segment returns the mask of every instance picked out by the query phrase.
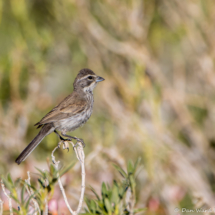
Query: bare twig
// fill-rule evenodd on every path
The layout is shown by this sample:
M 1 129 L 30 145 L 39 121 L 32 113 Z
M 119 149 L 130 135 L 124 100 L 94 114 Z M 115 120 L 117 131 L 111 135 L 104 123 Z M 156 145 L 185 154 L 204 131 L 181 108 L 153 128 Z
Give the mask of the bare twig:
M 126 197 L 125 201 L 126 201 L 127 208 L 131 215 L 135 214 L 134 213 L 133 210 L 134 210 L 135 202 L 135 195 L 133 193 L 131 188 L 129 187 L 126 193 Z
M 45 199 L 45 206 L 44 215 L 48 215 L 48 205 L 47 196 Z
M 30 172 L 28 171 L 27 173 L 28 177 L 29 178 L 25 180 L 25 181 L 27 185 L 26 184 L 26 189 L 29 195 L 29 197 L 35 194 L 34 193 L 33 190 L 30 188 L 28 187 L 31 185 L 30 180 Z M 34 206 L 35 213 L 34 214 L 36 215 L 38 210 L 39 214 L 41 214 L 39 206 L 37 202 L 34 198 L 34 196 L 33 197 L 31 200 L 33 202 Z
M 4 203 L 0 198 L 0 215 L 4 214 L 3 213 L 3 203 Z
M 12 201 L 9 195 L 9 193 L 8 195 L 5 189 L 5 186 L 3 182 L 3 180 L 1 180 L 1 185 L 3 192 L 7 198 L 9 202 L 9 205 L 10 215 L 13 215 Z
M 65 191 L 62 184 L 59 174 L 58 172 L 57 174 L 59 186 L 63 196 L 65 202 L 71 214 L 76 215 L 80 212 L 83 201 L 85 189 L 85 167 L 84 162 L 85 156 L 81 142 L 77 142 L 77 145 L 73 145 L 75 144 L 71 141 L 70 142 L 72 145 L 76 154 L 76 156 L 79 161 L 81 165 L 82 173 L 82 180 L 81 191 L 81 195 L 80 197 L 78 206 L 76 211 L 73 211 L 70 206 L 68 202 L 68 200 L 66 196 Z M 57 147 L 56 146 L 52 152 L 52 161 L 56 169 L 57 171 L 58 169 L 58 164 L 61 162 L 55 160 L 54 152 L 59 148 L 60 148 L 61 142 L 60 142 Z
M 78 214 L 80 212 L 83 201 L 85 189 L 85 167 L 84 162 L 85 156 L 81 142 L 77 142 L 78 146 L 76 147 L 75 148 L 73 143 L 72 142 L 77 158 L 79 161 L 81 165 L 82 175 L 82 179 L 81 192 L 81 196 L 79 202 L 78 209 L 77 207 L 76 214 Z

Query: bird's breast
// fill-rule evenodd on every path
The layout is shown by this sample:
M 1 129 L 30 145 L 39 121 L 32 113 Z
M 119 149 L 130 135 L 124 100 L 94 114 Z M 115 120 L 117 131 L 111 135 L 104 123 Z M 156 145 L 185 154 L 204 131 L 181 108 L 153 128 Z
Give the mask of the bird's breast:
M 59 121 L 58 124 L 57 126 L 56 124 L 57 129 L 63 131 L 61 130 L 68 131 L 73 131 L 84 124 L 90 117 L 92 113 L 93 109 L 93 98 L 89 98 L 90 100 L 87 104 L 83 111 L 78 113 L 78 114 L 72 116 L 65 119 Z

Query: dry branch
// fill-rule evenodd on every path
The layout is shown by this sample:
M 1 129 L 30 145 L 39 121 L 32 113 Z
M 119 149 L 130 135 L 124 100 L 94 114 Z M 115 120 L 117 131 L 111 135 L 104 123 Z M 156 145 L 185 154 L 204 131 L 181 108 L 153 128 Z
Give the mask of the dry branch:
M 3 213 L 3 203 L 4 203 L 0 198 L 0 215 L 4 214 Z
M 78 206 L 76 211 L 73 211 L 70 206 L 68 202 L 68 200 L 66 196 L 65 191 L 62 184 L 59 174 L 59 171 L 57 174 L 59 186 L 63 196 L 65 202 L 71 214 L 76 215 L 80 212 L 83 201 L 85 189 L 85 167 L 84 162 L 85 156 L 81 142 L 77 142 L 76 146 L 71 140 L 70 142 L 72 145 L 76 154 L 76 156 L 79 161 L 81 165 L 82 173 L 82 180 L 81 191 L 81 195 L 80 197 Z M 52 152 L 52 161 L 54 165 L 56 170 L 58 171 L 58 164 L 61 162 L 55 160 L 54 152 L 59 148 L 60 148 L 62 142 L 59 142 L 58 146 L 54 148 L 54 149 Z M 65 142 L 64 145 L 67 145 L 68 143 L 69 142 Z
M 45 200 L 45 204 L 44 215 L 48 215 L 48 201 L 46 196 Z
M 9 207 L 10 215 L 13 215 L 12 201 L 9 195 L 9 193 L 8 195 L 5 189 L 5 186 L 3 182 L 3 180 L 1 180 L 1 185 L 3 192 L 7 198 L 9 202 Z

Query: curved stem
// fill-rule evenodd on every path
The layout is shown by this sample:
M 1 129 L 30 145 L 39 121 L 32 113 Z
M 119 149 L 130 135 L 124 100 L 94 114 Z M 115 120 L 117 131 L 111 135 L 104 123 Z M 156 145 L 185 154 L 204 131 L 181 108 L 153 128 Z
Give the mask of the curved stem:
M 82 205 L 84 197 L 85 187 L 85 166 L 84 162 L 85 156 L 82 144 L 81 142 L 77 142 L 77 146 L 76 147 L 72 141 L 69 142 L 73 145 L 74 150 L 76 154 L 76 156 L 79 161 L 81 165 L 82 175 L 81 192 L 81 193 L 78 206 L 76 211 L 73 211 L 69 204 L 68 200 L 66 196 L 65 191 L 62 184 L 59 174 L 59 171 L 57 174 L 58 181 L 59 185 L 61 191 L 65 202 L 71 214 L 76 215 L 80 212 Z M 51 155 L 52 157 L 52 161 L 57 171 L 58 171 L 58 165 L 61 162 L 55 160 L 54 152 L 59 148 L 62 142 L 62 140 L 58 145 L 58 146 L 54 148 Z

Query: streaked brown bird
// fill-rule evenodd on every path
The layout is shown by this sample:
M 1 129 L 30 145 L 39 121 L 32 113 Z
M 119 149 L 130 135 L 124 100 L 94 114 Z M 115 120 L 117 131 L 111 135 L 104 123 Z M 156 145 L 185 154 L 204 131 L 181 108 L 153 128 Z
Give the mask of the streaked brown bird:
M 92 70 L 88 69 L 83 69 L 79 71 L 79 72 L 73 84 L 74 89 L 72 93 L 63 100 L 60 104 L 55 107 L 47 114 L 41 119 L 42 120 L 34 125 L 38 128 L 42 127 L 38 134 L 29 144 L 22 152 L 18 157 L 15 162 L 19 164 L 27 158 L 28 156 L 36 147 L 43 139 L 46 136 L 53 132 L 57 134 L 60 139 L 64 141 L 74 139 L 81 142 L 84 146 L 84 142 L 82 139 L 70 136 L 66 134 L 66 132 L 73 131 L 85 123 L 90 117 L 92 113 L 94 100 L 93 97 L 93 90 L 96 86 L 98 82 L 104 81 L 104 78 L 96 75 Z M 57 130 L 61 132 L 62 137 L 58 134 Z M 64 139 L 62 136 L 63 136 L 69 139 Z

